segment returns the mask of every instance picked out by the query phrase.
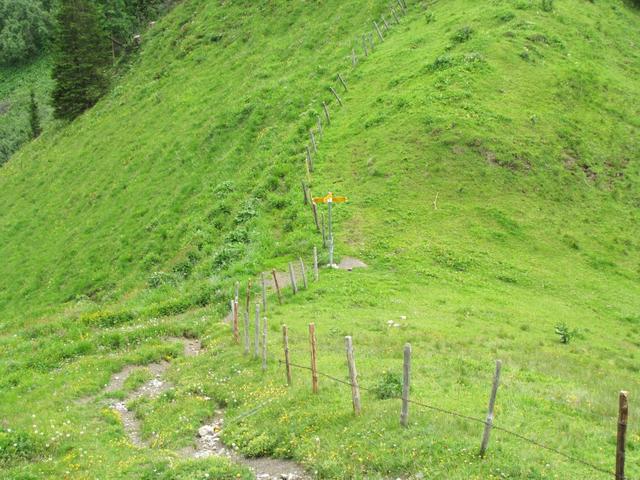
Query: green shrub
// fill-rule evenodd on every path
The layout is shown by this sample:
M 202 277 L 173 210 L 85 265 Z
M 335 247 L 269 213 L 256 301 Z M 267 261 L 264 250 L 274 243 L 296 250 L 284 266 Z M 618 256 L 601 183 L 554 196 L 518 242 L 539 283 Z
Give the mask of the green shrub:
M 170 274 L 162 271 L 152 272 L 147 281 L 148 287 L 153 289 L 158 288 L 165 285 L 172 285 L 176 284 L 174 276 Z
M 373 388 L 374 393 L 378 399 L 387 399 L 400 397 L 402 394 L 402 379 L 400 375 L 390 371 L 385 371 L 382 375 L 375 386 Z
M 569 344 L 571 340 L 579 335 L 579 330 L 575 329 L 570 329 L 565 323 L 561 323 L 555 326 L 555 332 L 560 338 L 560 342 L 563 344 Z
M 542 10 L 546 12 L 552 12 L 554 9 L 554 0 L 542 0 Z
M 134 314 L 129 311 L 122 311 L 118 312 L 108 311 L 98 311 L 80 316 L 81 321 L 89 325 L 101 327 L 111 327 L 131 321 L 135 318 Z
M 463 43 L 469 40 L 473 34 L 473 29 L 469 26 L 465 26 L 459 30 L 452 36 L 452 40 L 456 43 Z

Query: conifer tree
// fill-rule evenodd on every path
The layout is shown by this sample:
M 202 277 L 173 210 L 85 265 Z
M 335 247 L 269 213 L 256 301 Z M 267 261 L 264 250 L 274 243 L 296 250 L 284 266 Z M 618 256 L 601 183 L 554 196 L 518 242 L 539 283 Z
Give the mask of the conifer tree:
M 93 106 L 106 91 L 108 84 L 106 73 L 109 57 L 109 48 L 106 35 L 101 26 L 98 12 L 93 2 L 86 0 L 62 0 L 57 18 L 58 24 L 54 62 L 53 77 L 56 82 L 52 96 L 55 118 L 71 120 Z
M 32 89 L 30 96 L 30 120 L 31 134 L 32 138 L 37 138 L 41 134 L 42 130 L 41 126 L 40 117 L 34 91 Z

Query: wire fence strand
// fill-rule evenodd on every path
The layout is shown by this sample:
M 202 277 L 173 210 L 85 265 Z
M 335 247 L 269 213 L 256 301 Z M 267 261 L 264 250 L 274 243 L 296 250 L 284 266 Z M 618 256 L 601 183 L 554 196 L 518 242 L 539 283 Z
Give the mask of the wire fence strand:
M 585 460 L 575 457 L 553 447 L 548 446 L 514 431 L 505 428 L 491 423 L 490 425 L 493 429 L 512 436 L 533 445 L 556 454 L 566 459 L 592 469 L 597 472 L 611 476 L 616 477 L 616 473 L 591 463 Z M 411 399 L 407 399 L 408 403 L 444 414 L 484 425 L 490 424 L 485 420 L 463 414 L 450 410 L 421 402 Z M 351 387 L 353 386 L 351 382 L 343 380 L 323 372 L 317 371 L 318 375 L 338 383 Z M 309 367 L 289 362 L 290 367 L 311 371 L 312 369 Z M 374 393 L 374 389 L 365 387 L 358 385 L 361 390 Z M 394 396 L 390 399 L 402 400 L 401 396 Z M 279 365 L 286 363 L 279 359 Z M 625 480 L 633 480 L 630 478 L 625 476 Z

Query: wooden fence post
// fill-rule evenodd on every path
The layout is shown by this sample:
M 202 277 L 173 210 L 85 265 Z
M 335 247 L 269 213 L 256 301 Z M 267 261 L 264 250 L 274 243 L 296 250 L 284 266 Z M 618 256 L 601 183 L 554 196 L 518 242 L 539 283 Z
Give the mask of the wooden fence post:
M 384 16 L 381 16 L 382 21 L 386 31 L 388 32 L 389 30 L 389 25 Z
M 250 353 L 250 339 L 249 328 L 250 328 L 249 311 L 245 309 L 244 314 L 244 354 L 247 355 Z
M 403 376 L 402 401 L 402 406 L 400 420 L 401 425 L 404 427 L 408 427 L 409 409 L 410 381 L 411 367 L 411 354 L 412 352 L 411 345 L 407 343 L 404 347 Z
M 309 173 L 313 173 L 314 169 L 313 160 L 309 146 L 306 146 L 306 158 L 307 166 Z
M 318 115 L 317 118 L 318 130 L 318 134 L 320 138 L 322 138 L 323 132 L 323 127 L 322 120 L 320 115 Z
M 266 315 L 263 319 L 262 342 L 262 369 L 264 372 L 267 368 L 267 318 Z
M 299 258 L 299 261 L 301 269 L 301 272 L 303 283 L 304 288 L 307 289 L 308 287 L 306 271 L 305 265 L 303 260 L 300 256 Z
M 379 37 L 381 42 L 384 42 L 384 38 L 382 32 L 381 32 L 377 23 L 377 22 L 374 21 L 373 23 L 376 31 Z
M 326 102 L 323 101 L 323 108 L 325 115 L 327 123 L 327 125 L 330 125 L 330 119 L 329 110 L 327 105 Z
M 346 93 L 348 90 L 347 85 L 344 79 L 343 78 L 339 72 L 337 75 L 337 77 L 338 79 L 342 85 Z
M 366 34 L 363 34 L 362 39 L 363 48 L 365 57 L 368 57 L 367 41 Z
M 617 438 L 616 461 L 616 480 L 625 480 L 625 459 L 626 437 L 628 418 L 628 392 L 622 390 L 619 394 L 619 412 L 618 421 Z
M 319 279 L 318 257 L 317 247 L 313 247 L 314 267 L 314 276 L 316 283 Z
M 333 87 L 329 87 L 329 88 L 331 92 L 334 96 L 338 102 L 340 106 L 343 106 L 343 103 L 341 99 L 336 91 Z
M 357 379 L 357 373 L 351 336 L 345 336 L 345 342 L 347 358 L 352 394 L 352 400 L 354 413 L 357 417 L 361 412 L 360 395 Z
M 318 154 L 317 153 L 318 151 L 315 136 L 312 129 L 311 128 L 309 132 L 310 134 L 310 139 L 313 149 L 314 153 Z
M 246 311 L 248 312 L 250 308 L 251 298 L 252 280 L 250 279 L 249 278 L 247 286 L 246 299 Z
M 294 295 L 297 294 L 298 289 L 297 288 L 295 273 L 294 271 L 292 262 L 289 262 L 288 266 L 289 266 L 290 281 L 291 283 L 292 291 Z
M 234 304 L 234 299 L 231 299 L 230 302 L 230 317 L 231 319 L 229 323 L 231 324 L 229 325 L 233 325 L 233 318 L 235 309 Z
M 483 458 L 488 447 L 494 416 L 494 409 L 500 377 L 502 361 L 498 360 L 496 362 L 496 369 L 494 375 L 492 388 L 484 431 L 480 451 L 480 456 Z
M 266 313 L 267 311 L 267 294 L 266 281 L 265 276 L 263 271 L 261 274 L 262 294 L 262 307 L 264 312 Z
M 312 200 L 311 204 L 312 214 L 313 212 L 314 223 L 316 227 L 317 230 L 320 231 L 320 226 L 318 220 L 318 216 L 317 205 Z
M 352 49 L 351 60 L 352 58 L 352 66 L 354 69 L 357 65 L 357 57 L 355 51 L 355 49 Z
M 287 382 L 288 386 L 292 386 L 292 377 L 291 370 L 289 349 L 288 336 L 288 327 L 285 325 L 282 326 L 283 337 L 284 355 L 285 359 L 286 373 Z
M 301 185 L 303 193 L 303 204 L 306 205 L 309 203 L 308 189 L 304 180 L 301 180 Z
M 311 361 L 312 383 L 312 390 L 314 394 L 318 394 L 318 383 L 317 360 L 317 344 L 315 330 L 315 324 L 310 322 L 309 327 L 309 333 L 311 352 Z
M 280 304 L 282 304 L 282 300 L 280 288 L 278 283 L 277 274 L 275 269 L 272 269 L 272 274 L 274 281 L 274 283 L 276 290 L 279 303 Z
M 233 331 L 234 341 L 239 344 L 239 335 L 238 314 L 239 306 L 237 300 L 235 300 L 234 303 L 233 327 Z
M 391 10 L 391 12 L 397 25 L 399 25 L 400 24 L 399 19 L 396 12 L 394 7 L 392 5 Z
M 258 358 L 260 353 L 260 307 L 259 303 L 256 303 L 255 311 L 254 330 L 254 358 Z
M 405 11 L 405 7 L 402 2 L 401 0 L 397 0 L 397 2 L 400 8 L 400 10 L 403 14 L 407 13 Z

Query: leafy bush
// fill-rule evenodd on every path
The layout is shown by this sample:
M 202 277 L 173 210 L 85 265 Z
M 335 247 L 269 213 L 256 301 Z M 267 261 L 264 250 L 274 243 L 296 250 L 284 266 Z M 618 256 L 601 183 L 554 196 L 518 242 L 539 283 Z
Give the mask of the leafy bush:
M 465 26 L 459 30 L 453 35 L 452 40 L 456 43 L 462 43 L 468 41 L 471 37 L 473 33 L 473 29 L 469 26 Z
M 148 286 L 153 289 L 158 288 L 165 285 L 175 285 L 175 278 L 171 274 L 161 271 L 157 271 L 152 273 L 149 277 L 147 281 Z
M 559 323 L 561 324 L 556 325 L 555 330 L 556 335 L 560 336 L 560 342 L 563 344 L 569 344 L 571 340 L 579 335 L 579 330 L 576 329 L 572 330 L 564 323 Z
M 0 63 L 5 65 L 19 63 L 35 56 L 50 42 L 53 22 L 50 10 L 46 8 L 40 0 L 0 0 Z
M 554 0 L 542 0 L 542 10 L 546 12 L 550 12 L 554 10 Z
M 380 378 L 377 383 L 373 388 L 374 393 L 378 399 L 387 399 L 400 397 L 402 394 L 402 380 L 401 375 L 386 370 Z

